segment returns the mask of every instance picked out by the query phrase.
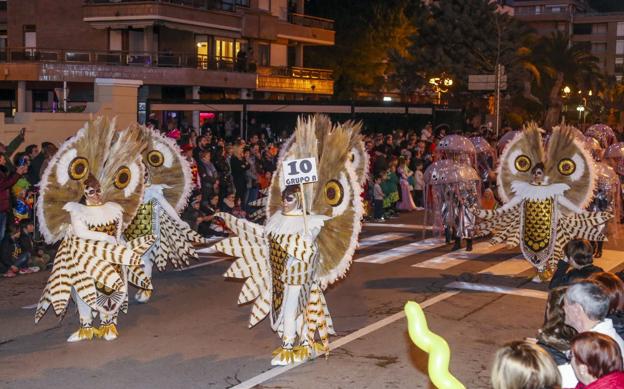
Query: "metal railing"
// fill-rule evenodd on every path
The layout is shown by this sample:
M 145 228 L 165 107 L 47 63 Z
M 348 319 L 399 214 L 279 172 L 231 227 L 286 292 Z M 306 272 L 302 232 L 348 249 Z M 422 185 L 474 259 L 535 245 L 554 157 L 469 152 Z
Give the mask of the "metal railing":
M 84 0 L 84 4 L 90 5 L 94 4 L 99 5 L 105 4 L 116 5 L 124 3 L 135 3 L 139 2 L 144 3 L 157 3 L 178 5 L 205 10 L 211 10 L 234 11 L 236 7 L 242 7 L 249 8 L 249 0 Z
M 287 77 L 309 79 L 328 80 L 332 80 L 332 70 L 324 69 L 320 69 L 297 67 L 263 67 L 258 69 L 258 75 L 268 76 Z
M 289 23 L 308 27 L 312 27 L 324 29 L 329 30 L 334 30 L 334 20 L 317 17 L 295 13 L 288 13 L 288 19 Z
M 64 50 L 33 48 L 8 48 L 4 51 L 0 51 L 0 62 L 44 62 L 78 64 L 87 64 L 156 67 L 173 67 L 194 68 L 206 70 L 236 71 L 243 72 L 255 72 L 255 67 L 245 61 L 239 61 L 235 58 L 227 57 L 211 57 L 194 53 L 156 52 L 99 51 L 77 50 Z
M 143 67 L 193 68 L 203 70 L 254 73 L 264 76 L 288 77 L 292 78 L 303 79 L 332 80 L 332 70 L 298 67 L 256 67 L 256 64 L 248 60 L 238 60 L 232 57 L 214 57 L 194 53 L 156 52 L 99 51 L 79 50 L 65 50 L 34 48 L 8 48 L 0 52 L 0 63 L 5 62 L 19 63 L 30 62 L 103 65 Z

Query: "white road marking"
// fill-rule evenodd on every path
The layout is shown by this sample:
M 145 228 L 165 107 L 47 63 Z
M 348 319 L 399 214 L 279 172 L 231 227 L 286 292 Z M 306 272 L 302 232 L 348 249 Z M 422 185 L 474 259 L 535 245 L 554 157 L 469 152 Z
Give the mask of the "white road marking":
M 330 343 L 330 352 L 347 344 L 368 334 L 404 318 L 405 314 L 403 310 L 353 332 Z M 272 368 L 260 374 L 231 388 L 232 389 L 250 389 L 267 381 L 287 372 L 292 369 L 307 362 L 308 361 Z M 419 304 L 423 309 L 439 302 L 447 299 L 460 293 L 459 291 L 449 291 L 436 296 Z M 323 353 L 317 357 L 324 355 Z
M 515 288 L 511 287 L 491 285 L 475 283 L 463 282 L 455 281 L 457 282 L 452 282 L 446 285 L 446 288 L 453 289 L 471 290 L 472 291 L 488 292 L 512 295 L 543 299 L 547 299 L 548 295 L 548 292 L 529 289 Z
M 428 225 L 412 224 L 405 224 L 397 223 L 399 224 L 385 223 L 376 223 L 372 222 L 374 223 L 364 223 L 364 226 L 373 227 L 379 227 L 402 228 L 406 228 L 420 230 L 432 230 L 433 226 Z
M 624 260 L 624 251 L 614 250 L 603 250 L 603 254 L 601 258 L 594 258 L 594 264 L 599 267 L 600 267 L 606 271 L 610 271 L 614 269 L 621 264 Z
M 396 233 L 390 232 L 392 233 L 386 233 L 370 236 L 359 241 L 359 248 L 367 247 L 375 245 L 381 243 L 388 242 L 404 238 L 411 235 L 410 233 Z
M 489 274 L 497 276 L 511 276 L 519 274 L 530 269 L 535 268 L 522 256 L 517 256 L 501 262 L 496 264 L 481 271 L 478 273 L 485 274 Z
M 20 307 L 23 309 L 28 309 L 26 310 L 33 309 L 37 308 L 38 304 L 37 303 L 33 304 Z
M 378 253 L 369 255 L 354 261 L 356 262 L 365 263 L 384 264 L 412 255 L 431 250 L 445 245 L 445 241 L 432 238 L 400 246 Z
M 370 324 L 350 334 L 340 338 L 330 343 L 330 351 L 334 350 L 347 344 L 368 334 L 395 322 L 405 317 L 404 310 L 401 311 L 378 321 Z M 250 389 L 282 374 L 306 362 L 306 361 L 299 363 L 273 368 L 231 388 L 233 389 Z M 422 302 L 420 304 L 423 309 L 454 296 L 460 293 L 460 291 L 447 291 Z M 486 273 L 491 270 L 489 268 L 482 271 L 482 273 Z M 496 267 L 497 265 L 492 266 L 492 268 Z
M 456 266 L 468 260 L 477 258 L 482 255 L 490 253 L 501 249 L 506 246 L 502 244 L 498 245 L 492 245 L 488 242 L 479 242 L 473 246 L 473 251 L 467 252 L 463 250 L 450 253 L 443 255 L 412 265 L 412 267 L 445 270 L 451 267 Z

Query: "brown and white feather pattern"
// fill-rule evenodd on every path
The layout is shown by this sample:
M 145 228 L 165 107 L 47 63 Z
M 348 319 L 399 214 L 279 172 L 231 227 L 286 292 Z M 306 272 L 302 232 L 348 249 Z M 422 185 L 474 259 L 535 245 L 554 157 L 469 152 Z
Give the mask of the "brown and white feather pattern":
M 193 244 L 203 244 L 207 242 L 201 235 L 187 227 L 180 225 L 173 220 L 164 210 L 160 210 L 159 233 L 159 239 L 156 245 L 148 254 L 149 258 L 157 267 L 161 271 L 165 270 L 168 263 L 171 263 L 176 269 L 189 264 L 190 259 L 198 260 L 198 256 Z
M 80 298 L 94 310 L 99 310 L 96 301 L 95 283 L 98 282 L 118 292 L 127 292 L 126 284 L 113 265 L 118 264 L 140 266 L 140 255 L 123 246 L 101 241 L 88 240 L 75 237 L 68 237 L 62 241 L 57 253 L 49 280 L 40 299 L 35 316 L 35 322 L 39 321 L 51 304 L 56 314 L 60 316 L 64 314 L 70 297 L 71 287 L 75 288 Z M 141 288 L 148 289 L 152 288 L 150 279 L 144 275 L 135 279 Z M 137 250 L 141 251 L 151 238 L 146 238 L 136 244 Z
M 229 214 L 218 213 L 214 216 L 221 217 L 230 229 L 240 232 L 240 236 L 223 239 L 214 246 L 216 250 L 236 258 L 224 275 L 226 277 L 241 279 L 246 279 L 238 299 L 239 305 L 253 301 L 253 305 L 248 326 L 252 327 L 265 318 L 271 312 L 272 292 L 272 279 L 269 261 L 269 247 L 264 234 L 264 228 L 256 224 L 240 220 Z

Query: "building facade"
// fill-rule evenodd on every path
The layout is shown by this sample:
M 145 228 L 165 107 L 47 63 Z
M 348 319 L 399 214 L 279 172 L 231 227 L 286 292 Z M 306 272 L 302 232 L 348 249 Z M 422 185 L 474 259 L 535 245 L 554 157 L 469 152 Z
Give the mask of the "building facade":
M 146 99 L 280 99 L 299 100 L 333 95 L 332 71 L 306 68 L 303 61 L 305 47 L 309 45 L 334 45 L 335 34 L 332 20 L 318 18 L 305 14 L 303 0 L 5 0 L 0 2 L 0 108 L 8 117 L 18 112 L 63 110 L 65 97 L 70 107 L 92 100 L 95 78 L 104 78 L 140 80 L 144 83 L 139 90 L 139 112 Z M 197 126 L 198 117 L 195 113 L 192 121 Z
M 593 11 L 584 0 L 515 0 L 511 3 L 515 17 L 530 24 L 540 35 L 547 35 L 556 31 L 561 31 L 570 35 L 573 42 L 583 43 L 591 53 L 599 59 L 598 65 L 606 74 L 615 76 L 619 82 L 624 75 L 624 12 L 613 12 L 601 13 Z

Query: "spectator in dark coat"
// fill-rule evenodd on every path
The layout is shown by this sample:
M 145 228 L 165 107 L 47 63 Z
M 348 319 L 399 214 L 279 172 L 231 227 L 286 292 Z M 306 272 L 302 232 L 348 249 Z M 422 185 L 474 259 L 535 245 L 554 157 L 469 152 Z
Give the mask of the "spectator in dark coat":
M 557 267 L 549 286 L 551 289 L 560 286 L 570 285 L 573 281 L 584 279 L 595 273 L 604 271 L 599 267 L 593 265 L 593 246 L 586 240 L 575 239 L 567 243 L 564 250 L 566 257 L 558 262 Z M 573 269 L 568 272 L 570 265 Z

